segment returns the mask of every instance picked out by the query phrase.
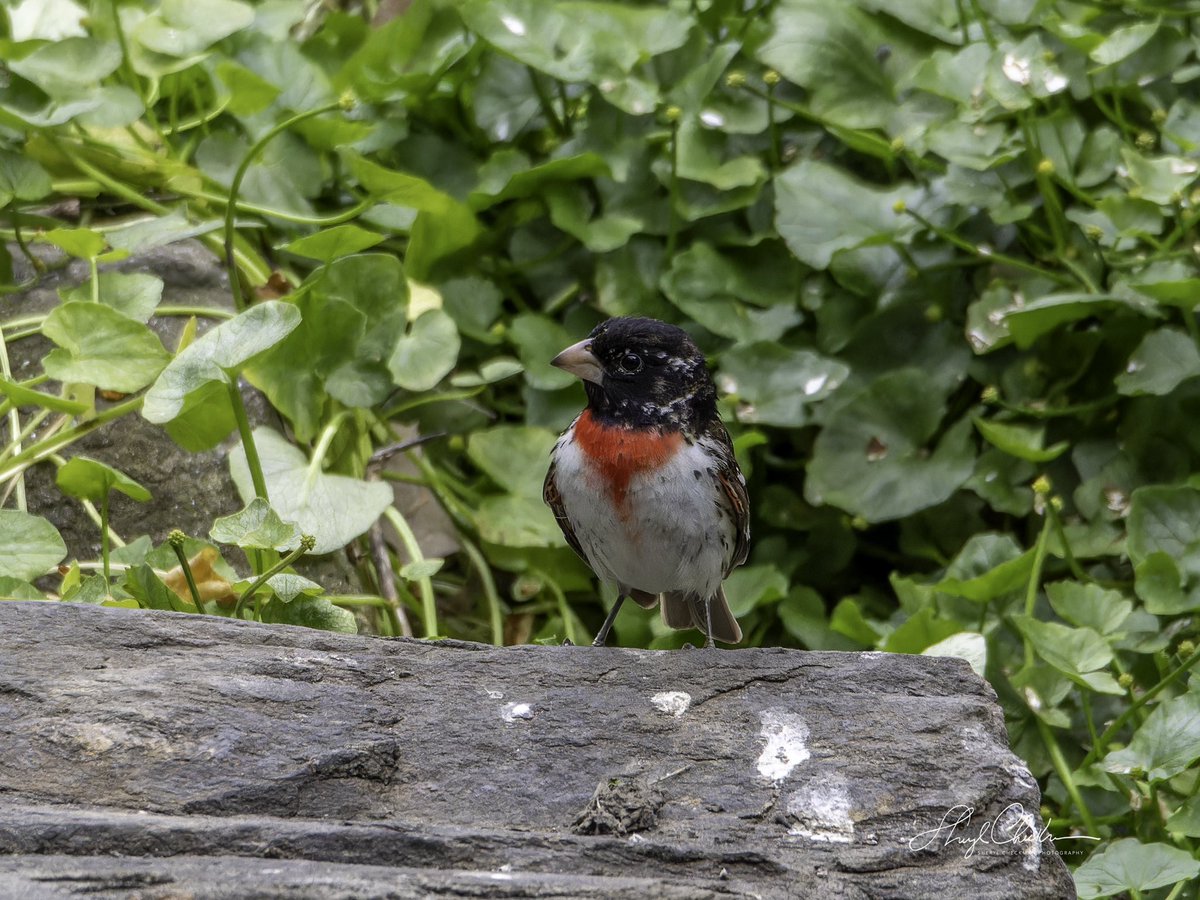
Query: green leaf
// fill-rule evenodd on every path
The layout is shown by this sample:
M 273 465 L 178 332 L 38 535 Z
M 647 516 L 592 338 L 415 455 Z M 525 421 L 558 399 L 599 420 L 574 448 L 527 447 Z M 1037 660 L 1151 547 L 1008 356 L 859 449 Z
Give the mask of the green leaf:
M 43 44 L 21 58 L 7 57 L 6 64 L 12 71 L 35 84 L 53 98 L 77 97 L 83 89 L 95 86 L 117 69 L 121 62 L 121 50 L 116 40 L 104 41 L 89 37 L 71 37 L 56 42 Z
M 1088 55 L 1095 62 L 1105 66 L 1117 63 L 1127 58 L 1145 46 L 1157 32 L 1162 22 L 1156 19 L 1152 21 L 1140 22 L 1124 27 L 1114 29 L 1099 43 L 1089 51 Z
M 1170 778 L 1188 768 L 1200 755 L 1200 693 L 1191 692 L 1160 703 L 1138 728 L 1127 747 L 1110 752 L 1102 762 L 1102 767 L 1109 772 L 1129 774 L 1133 768 L 1141 767 L 1151 782 Z
M 338 633 L 357 634 L 357 626 L 353 613 L 336 606 L 324 597 L 315 597 L 302 594 L 288 603 L 279 598 L 272 599 L 263 609 L 261 619 L 265 623 L 294 625 Z
M 785 575 L 773 565 L 750 565 L 740 567 L 734 570 L 724 583 L 724 589 L 731 609 L 736 617 L 742 617 L 758 607 L 780 600 L 787 593 L 788 581 Z
M 956 657 L 966 660 L 979 678 L 985 678 L 987 662 L 987 643 L 984 635 L 977 632 L 957 632 L 930 645 L 921 651 L 922 655 L 938 657 Z
M 1135 566 L 1135 591 L 1138 597 L 1143 600 L 1147 612 L 1156 615 L 1174 615 L 1200 608 L 1200 597 L 1184 591 L 1184 579 L 1174 560 L 1166 553 L 1159 551 L 1150 554 Z
M 905 653 L 921 653 L 925 650 L 962 630 L 961 626 L 955 622 L 938 618 L 933 606 L 926 606 L 910 617 L 887 637 L 881 649 L 888 652 Z
M 277 344 L 300 324 L 301 314 L 294 305 L 279 301 L 267 301 L 255 305 L 207 332 L 179 353 L 167 366 L 147 393 L 141 414 L 149 421 L 158 424 L 170 422 L 183 412 L 189 395 L 210 383 L 230 384 L 232 376 L 257 356 Z
M 254 11 L 252 7 L 237 0 L 163 0 L 156 12 L 148 16 L 134 29 L 132 35 L 139 44 L 155 53 L 178 58 L 190 57 L 203 51 L 218 41 L 248 27 L 254 20 Z
M 23 155 L 0 149 L 0 207 L 6 206 L 14 199 L 22 201 L 36 201 L 49 194 L 52 189 L 52 181 L 47 172 L 34 160 Z
M 992 445 L 1010 455 L 1033 462 L 1046 462 L 1061 456 L 1070 446 L 1069 442 L 1062 441 L 1044 449 L 1045 428 L 1016 423 L 985 419 L 974 415 L 972 420 L 980 434 Z
M 151 493 L 142 485 L 118 470 L 102 462 L 77 454 L 59 468 L 56 475 L 56 482 L 59 488 L 71 496 L 98 504 L 102 502 L 109 492 L 115 490 L 139 502 L 145 502 L 151 499 Z
M 1178 809 L 1169 817 L 1165 824 L 1166 830 L 1173 834 L 1181 834 L 1191 837 L 1200 837 L 1200 796 L 1194 794 Z
M 822 269 L 828 266 L 835 253 L 872 243 L 900 240 L 913 231 L 909 218 L 896 211 L 898 204 L 914 209 L 919 201 L 914 187 L 901 187 L 889 190 L 868 185 L 847 174 L 843 169 L 822 161 L 805 159 L 787 169 L 775 179 L 776 201 L 775 225 L 788 247 L 797 258 L 815 268 Z
M 9 576 L 0 576 L 0 601 L 25 601 L 32 600 L 39 601 L 48 599 L 38 589 L 27 581 Z
M 1089 627 L 1070 627 L 1056 622 L 1043 622 L 1029 616 L 1015 615 L 1013 621 L 1030 642 L 1039 656 L 1068 677 L 1079 676 L 1096 671 L 1108 665 L 1112 659 L 1112 650 L 1100 635 Z
M 279 249 L 301 256 L 326 262 L 356 253 L 374 246 L 386 239 L 384 235 L 364 229 L 351 223 L 347 223 L 322 230 L 282 245 Z
M 559 183 L 610 175 L 609 168 L 602 156 L 591 152 L 553 159 L 537 165 L 530 165 L 528 158 L 515 149 L 505 148 L 496 152 L 480 170 L 478 184 L 468 197 L 471 208 L 479 211 L 505 201 L 544 194 L 551 186 Z
M 559 352 L 575 342 L 563 327 L 548 317 L 531 313 L 524 313 L 515 317 L 510 324 L 507 336 L 516 348 L 525 371 L 526 382 L 540 390 L 556 390 L 569 386 L 577 381 L 576 377 L 567 372 L 551 366 L 550 362 Z
M 42 333 L 60 347 L 52 351 L 42 360 L 46 374 L 59 381 L 89 384 L 103 389 L 129 393 L 140 390 L 156 378 L 171 358 L 157 336 L 143 324 L 134 321 L 107 305 L 88 303 L 68 303 L 55 308 L 45 320 Z
M 738 414 L 743 422 L 792 427 L 809 424 L 814 407 L 835 392 L 850 374 L 850 367 L 841 362 L 810 351 L 793 349 L 774 342 L 758 342 L 735 347 L 720 356 L 719 388 L 750 405 Z
M 247 366 L 246 375 L 292 423 L 299 440 L 312 441 L 320 427 L 328 393 L 336 392 L 340 400 L 355 406 L 365 399 L 378 404 L 393 386 L 385 362 L 407 327 L 410 287 L 402 264 L 393 256 L 371 253 L 344 257 L 316 270 L 297 293 L 296 304 L 302 315 L 302 323 L 280 343 Z
M 926 372 L 909 368 L 889 372 L 836 411 L 815 441 L 804 494 L 812 504 L 832 504 L 874 522 L 900 518 L 947 500 L 972 473 L 974 458 L 970 442 L 970 421 L 965 418 L 951 427 L 932 451 L 925 446 L 936 431 L 945 409 L 938 393 Z
M 329 474 L 312 468 L 303 452 L 274 430 L 261 426 L 253 431 L 253 435 L 260 459 L 271 506 L 284 522 L 294 522 L 304 534 L 312 535 L 317 541 L 312 553 L 321 554 L 333 552 L 367 531 L 393 500 L 391 486 L 378 482 L 368 482 L 342 475 Z M 255 492 L 243 448 L 240 444 L 230 454 L 230 470 L 241 497 L 248 504 L 255 498 Z
M 268 578 L 267 584 L 282 603 L 289 603 L 299 596 L 306 595 L 316 596 L 324 593 L 324 588 L 319 584 L 297 574 L 281 573 Z
M 1177 329 L 1163 328 L 1148 333 L 1131 356 L 1123 373 L 1116 377 L 1115 383 L 1119 392 L 1124 395 L 1139 395 L 1143 394 L 1162 395 L 1169 394 L 1181 383 L 1200 374 L 1200 351 L 1190 336 Z
M 445 560 L 440 558 L 428 558 L 405 564 L 400 568 L 399 573 L 402 578 L 412 581 L 431 577 L 443 568 Z
M 810 104 L 815 114 L 835 124 L 851 128 L 871 128 L 885 126 L 896 107 L 893 89 L 875 54 L 877 47 L 887 40 L 873 20 L 853 5 L 832 5 L 815 0 L 790 0 L 773 8 L 766 40 L 756 54 L 761 61 L 810 93 Z
M 66 554 L 66 547 L 56 528 L 44 518 L 13 509 L 0 509 L 0 576 L 30 581 L 45 574 L 60 562 Z
M 212 540 L 245 548 L 270 549 L 281 551 L 289 551 L 298 547 L 302 535 L 300 529 L 292 522 L 284 522 L 265 499 L 254 497 L 244 509 L 231 515 L 218 518 L 214 521 L 210 534 Z
M 1137 566 L 1153 553 L 1160 551 L 1175 560 L 1183 560 L 1198 549 L 1197 544 L 1200 538 L 1200 491 L 1189 487 L 1159 485 L 1139 488 L 1131 494 L 1127 524 L 1128 535 L 1127 548 L 1131 561 Z
M 830 618 L 830 627 L 836 632 L 850 638 L 855 641 L 861 646 L 874 647 L 879 639 L 879 635 L 876 629 L 866 621 L 858 601 L 853 598 L 844 598 L 835 607 Z
M 67 229 L 63 228 L 57 228 L 43 234 L 43 238 L 61 249 L 70 255 L 78 258 L 87 259 L 95 258 L 103 252 L 105 245 L 105 238 L 98 233 L 86 228 Z
M 540 500 L 544 481 L 549 464 L 549 455 L 557 439 L 555 433 L 547 429 L 521 426 L 501 425 L 470 435 L 467 446 L 467 454 L 471 461 L 497 484 L 510 493 Z
M 565 541 L 552 513 L 539 497 L 512 495 L 484 497 L 475 512 L 475 523 L 482 540 L 487 543 L 511 547 L 565 547 Z
M 1114 635 L 1133 611 L 1133 603 L 1118 591 L 1104 588 L 1098 585 L 1069 581 L 1060 581 L 1045 585 L 1046 594 L 1056 614 L 1074 625 L 1091 628 L 1102 636 Z
M 1033 570 L 1034 551 L 1031 549 L 1014 558 L 1000 562 L 988 571 L 968 579 L 948 577 L 932 585 L 937 591 L 979 602 L 986 602 L 1006 595 L 1025 587 Z M 976 535 L 970 540 L 974 541 L 988 535 Z
M 424 391 L 434 387 L 455 367 L 461 343 L 454 320 L 441 309 L 430 309 L 414 321 L 409 333 L 399 340 L 386 364 L 396 384 L 410 391 Z
M 1196 179 L 1200 168 L 1195 161 L 1176 156 L 1164 156 L 1153 159 L 1144 156 L 1128 147 L 1121 147 L 1121 154 L 1129 179 L 1133 182 L 1139 198 L 1163 205 L 1180 202 L 1190 186 Z
M 99 273 L 99 301 L 133 320 L 144 324 L 151 318 L 161 299 L 164 284 L 159 277 L 145 273 L 126 273 L 107 271 Z M 77 302 L 84 303 L 93 301 L 93 284 L 89 281 L 73 288 L 59 291 L 64 303 Z
M 347 151 L 344 156 L 351 171 L 365 189 L 376 199 L 420 210 L 412 229 L 405 259 L 406 267 L 415 279 L 427 279 L 437 264 L 472 245 L 481 233 L 480 225 L 469 207 L 436 188 L 423 178 L 387 169 Z
M 1112 295 L 1100 294 L 1063 293 L 1046 295 L 1006 312 L 1003 320 L 1019 349 L 1029 349 L 1038 338 L 1065 323 L 1103 314 L 1115 306 L 1125 306 L 1150 314 L 1155 314 L 1149 303 L 1141 304 Z
M 150 566 L 142 564 L 127 569 L 123 583 L 124 588 L 146 608 L 169 611 L 195 612 L 196 608 L 191 603 L 186 603 L 167 587 Z
M 648 84 L 630 76 L 636 66 L 647 59 L 683 46 L 692 23 L 684 11 L 662 6 L 637 7 L 600 2 L 552 2 L 541 0 L 468 0 L 459 7 L 466 26 L 500 50 L 532 68 L 565 82 L 588 82 L 599 88 L 600 96 L 634 116 L 652 112 L 657 102 L 657 92 Z

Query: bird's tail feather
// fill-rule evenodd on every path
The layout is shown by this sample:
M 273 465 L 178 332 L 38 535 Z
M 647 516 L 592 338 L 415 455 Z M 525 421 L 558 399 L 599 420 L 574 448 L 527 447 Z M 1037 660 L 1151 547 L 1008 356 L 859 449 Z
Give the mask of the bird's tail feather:
M 665 592 L 662 596 L 662 619 L 668 627 L 679 629 L 695 628 L 704 633 L 706 629 L 705 602 L 697 593 Z M 719 587 L 715 595 L 708 601 L 713 638 L 724 643 L 739 643 L 743 638 L 742 632 L 728 605 L 723 589 Z

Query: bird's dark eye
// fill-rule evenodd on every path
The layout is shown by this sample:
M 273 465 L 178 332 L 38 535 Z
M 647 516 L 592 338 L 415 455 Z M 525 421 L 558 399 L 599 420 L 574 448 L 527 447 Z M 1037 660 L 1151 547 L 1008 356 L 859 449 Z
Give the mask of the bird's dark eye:
M 622 372 L 629 374 L 635 374 L 639 372 L 643 369 L 644 365 L 642 358 L 637 354 L 632 352 L 626 352 L 621 358 L 619 362 L 619 366 Z

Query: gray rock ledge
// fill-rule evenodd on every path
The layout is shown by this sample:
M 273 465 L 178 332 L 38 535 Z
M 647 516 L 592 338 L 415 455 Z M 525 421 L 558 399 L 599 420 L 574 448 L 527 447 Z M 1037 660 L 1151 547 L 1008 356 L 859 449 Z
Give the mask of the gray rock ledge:
M 960 660 L 874 653 L 836 653 L 765 649 L 658 652 L 580 647 L 494 647 L 345 636 L 195 616 L 46 603 L 0 603 L 0 896 L 11 898 L 483 897 L 1073 898 L 1070 876 L 1049 842 L 1001 842 L 1040 825 L 1038 785 L 1008 747 L 1002 716 L 990 688 Z M 975 838 L 987 822 L 992 841 L 965 846 L 936 829 L 955 806 L 976 810 L 954 838 Z

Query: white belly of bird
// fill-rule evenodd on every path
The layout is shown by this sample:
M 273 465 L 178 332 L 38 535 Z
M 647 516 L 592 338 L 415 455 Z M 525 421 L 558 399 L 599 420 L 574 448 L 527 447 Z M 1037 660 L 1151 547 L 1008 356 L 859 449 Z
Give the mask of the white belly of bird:
M 648 592 L 687 591 L 708 599 L 716 593 L 733 552 L 735 540 L 734 524 L 722 510 L 723 498 L 715 473 L 710 470 L 712 456 L 703 452 L 701 443 L 685 444 L 664 466 L 631 478 L 622 508 L 609 501 L 605 480 L 576 444 L 564 442 L 556 451 L 556 482 L 565 512 L 572 522 L 578 523 L 575 533 L 591 567 L 602 580 Z

